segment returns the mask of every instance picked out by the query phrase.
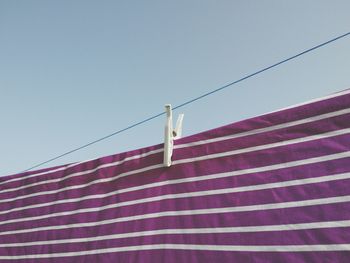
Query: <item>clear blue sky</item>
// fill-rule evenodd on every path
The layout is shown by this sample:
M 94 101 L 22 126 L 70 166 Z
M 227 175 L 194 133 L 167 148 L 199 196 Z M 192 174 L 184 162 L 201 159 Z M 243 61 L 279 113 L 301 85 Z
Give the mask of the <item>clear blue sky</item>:
M 325 1 L 321 0 L 275 1 L 194 0 L 178 1 L 114 1 L 62 0 L 58 1 L 38 0 L 0 0 L 0 7 L 0 175 L 16 173 L 48 159 L 162 111 L 165 103 L 176 105 L 327 40 L 350 31 L 350 1 L 345 0 Z M 180 110 L 185 113 L 184 132 L 186 136 L 345 89 L 350 86 L 350 36 L 330 45 L 185 107 Z M 158 119 L 51 163 L 47 166 L 80 161 L 160 143 L 163 139 L 164 117 Z

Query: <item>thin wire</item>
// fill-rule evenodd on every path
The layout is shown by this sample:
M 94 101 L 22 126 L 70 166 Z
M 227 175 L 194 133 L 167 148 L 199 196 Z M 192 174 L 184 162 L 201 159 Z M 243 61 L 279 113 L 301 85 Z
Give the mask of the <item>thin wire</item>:
M 345 37 L 350 35 L 350 31 L 344 34 L 327 41 L 308 49 L 301 52 L 295 55 L 282 60 L 274 64 L 264 68 L 257 71 L 225 85 L 216 89 L 189 100 L 174 107 L 173 106 L 173 110 L 178 109 L 199 100 L 215 93 L 223 90 L 238 83 L 248 79 L 259 74 L 269 70 L 280 65 L 297 58 L 305 54 L 313 51 Z M 81 146 L 77 148 L 71 150 L 60 155 L 38 164 L 31 167 L 21 172 L 26 172 L 33 169 L 53 161 L 70 154 L 87 147 L 97 143 L 108 138 L 126 131 L 140 125 L 159 117 L 165 114 L 165 112 L 162 112 L 135 123 L 125 128 L 119 130 L 103 137 Z

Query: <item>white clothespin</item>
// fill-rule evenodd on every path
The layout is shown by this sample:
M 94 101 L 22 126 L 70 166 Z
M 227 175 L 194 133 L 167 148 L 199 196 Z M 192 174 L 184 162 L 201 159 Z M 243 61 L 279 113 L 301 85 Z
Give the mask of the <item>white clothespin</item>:
M 181 137 L 182 133 L 182 125 L 184 114 L 179 114 L 179 116 L 176 123 L 175 129 L 173 129 L 172 112 L 172 108 L 170 104 L 166 104 L 165 107 L 166 116 L 167 118 L 165 126 L 164 147 L 164 161 L 163 159 L 164 166 L 169 167 L 171 166 L 171 159 L 173 151 L 174 139 L 177 139 Z

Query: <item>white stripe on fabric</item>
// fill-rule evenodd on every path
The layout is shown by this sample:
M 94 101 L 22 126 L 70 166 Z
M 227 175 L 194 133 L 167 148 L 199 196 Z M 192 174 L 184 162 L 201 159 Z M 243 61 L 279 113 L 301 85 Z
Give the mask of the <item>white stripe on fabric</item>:
M 197 157 L 178 160 L 173 161 L 172 164 L 173 165 L 185 163 L 211 159 L 224 157 L 234 155 L 270 149 L 272 148 L 294 144 L 307 142 L 315 140 L 323 139 L 336 136 L 347 134 L 350 132 L 350 128 L 345 128 L 347 129 L 342 129 L 324 133 L 315 135 L 307 136 L 300 138 L 294 139 L 268 144 L 245 148 L 242 149 L 225 152 L 212 154 L 208 154 L 203 156 Z
M 163 152 L 163 148 L 152 151 L 138 155 L 129 157 L 124 159 L 123 160 L 110 163 L 107 163 L 99 166 L 93 169 L 77 172 L 68 175 L 61 178 L 43 181 L 42 181 L 35 183 L 25 185 L 20 187 L 14 188 L 10 188 L 3 191 L 0 191 L 0 193 L 22 189 L 33 186 L 51 183 L 58 182 L 77 176 L 83 175 L 95 172 L 103 168 L 107 168 L 120 165 L 127 161 L 128 161 L 145 157 L 149 155 L 161 152 Z M 52 171 L 42 172 L 44 173 L 35 174 L 35 176 L 37 176 L 45 174 L 52 173 L 64 170 L 73 166 L 74 165 L 70 166 L 69 166 L 56 169 Z M 20 180 L 21 179 L 27 179 L 33 177 L 34 177 L 34 175 L 30 175 L 22 178 L 15 178 L 12 180 L 1 182 L 0 185 L 3 184 L 11 182 Z
M 173 165 L 192 162 L 214 159 L 215 158 L 225 157 L 234 155 L 268 149 L 281 146 L 287 146 L 287 145 L 310 141 L 319 139 L 323 139 L 340 135 L 348 134 L 350 132 L 350 128 L 345 128 L 347 129 L 343 129 L 325 133 L 285 141 L 269 144 L 246 148 L 242 149 L 219 153 L 184 159 L 173 161 Z M 154 165 L 119 174 L 119 175 L 113 177 L 100 179 L 92 181 L 86 184 L 70 186 L 51 191 L 39 192 L 27 195 L 19 196 L 0 200 L 0 204 L 1 203 L 9 202 L 26 198 L 48 194 L 57 193 L 69 190 L 83 188 L 94 184 L 108 182 L 124 177 L 134 174 L 152 170 L 163 167 L 163 163 Z M 0 192 L 0 193 L 17 191 L 17 190 L 48 183 L 48 181 L 21 186 L 17 188 L 7 189 Z M 49 182 L 55 182 L 60 181 L 60 179 L 54 179 Z M 85 172 L 78 172 L 79 176 Z M 76 176 L 75 174 L 71 174 L 69 177 Z M 99 169 L 96 168 L 92 170 Z
M 33 174 L 27 175 L 22 177 L 18 177 L 11 179 L 0 182 L 0 185 L 7 184 L 13 182 L 30 178 L 42 175 L 49 174 L 57 172 L 62 171 L 69 168 L 79 164 L 81 163 L 75 163 L 55 169 L 50 170 Z
M 264 128 L 256 129 L 236 134 L 211 139 L 203 140 L 195 142 L 176 145 L 173 147 L 176 149 L 181 148 L 185 148 L 203 144 L 208 143 L 231 139 L 267 132 L 276 130 L 297 125 L 303 124 L 320 120 L 338 116 L 343 115 L 350 113 L 350 109 L 349 108 L 337 111 L 319 115 L 307 118 L 281 124 L 271 126 Z M 126 158 L 120 161 L 115 162 L 106 164 L 99 166 L 94 169 L 92 169 L 96 171 L 105 167 L 104 165 L 108 165 L 107 167 L 116 166 L 121 164 L 127 161 L 133 160 L 141 158 L 157 153 L 162 152 L 164 148 L 161 148 L 137 155 Z M 46 174 L 50 174 L 55 172 L 64 170 L 74 166 L 82 164 L 88 161 L 81 161 L 83 162 L 76 163 L 63 167 L 57 169 L 39 173 L 16 178 L 0 182 L 0 185 L 16 181 L 23 180 Z M 89 173 L 92 171 L 90 170 L 81 172 Z M 60 179 L 63 180 L 68 177 L 64 177 Z M 74 176 L 82 175 L 78 174 Z
M 283 108 L 263 114 L 263 115 L 268 114 L 274 113 L 286 110 L 313 103 L 321 101 L 332 98 L 338 97 L 350 93 L 350 89 L 347 89 L 342 91 L 334 93 L 325 97 L 318 98 L 307 101 L 300 103 L 296 104 Z
M 206 228 L 182 228 L 166 229 L 150 230 L 135 232 L 131 232 L 91 237 L 75 238 L 52 240 L 33 241 L 18 243 L 6 243 L 0 244 L 0 247 L 17 247 L 41 245 L 54 245 L 59 244 L 80 243 L 93 242 L 107 240 L 113 240 L 117 239 L 138 237 L 158 235 L 199 234 L 222 234 L 226 233 L 230 234 L 237 233 L 265 232 L 280 231 L 310 230 L 328 228 L 339 228 L 350 227 L 350 220 L 342 220 L 340 221 L 314 222 L 308 223 L 285 224 L 279 225 L 269 225 L 247 226 L 226 227 Z
M 310 184 L 340 180 L 350 179 L 350 172 L 346 173 L 310 178 L 296 180 L 292 180 L 281 182 L 269 183 L 256 185 L 252 185 L 237 187 L 233 187 L 221 189 L 211 190 L 192 192 L 188 192 L 176 194 L 169 194 L 145 198 L 122 202 L 96 207 L 90 208 L 86 208 L 43 215 L 31 217 L 24 217 L 13 219 L 0 221 L 0 225 L 29 221 L 44 219 L 62 216 L 74 215 L 82 213 L 96 212 L 100 212 L 108 209 L 140 204 L 145 204 L 151 202 L 169 200 L 183 198 L 200 197 L 223 194 L 229 194 L 249 191 L 266 190 L 277 188 L 295 186 L 300 186 Z
M 261 211 L 273 209 L 279 209 L 294 208 L 318 205 L 324 205 L 348 202 L 350 202 L 350 195 L 345 195 L 347 196 L 334 197 L 306 200 L 275 203 L 260 204 L 254 205 L 230 207 L 218 208 L 213 208 L 189 210 L 166 211 L 160 212 L 136 215 L 105 220 L 101 220 L 97 222 L 80 223 L 61 225 L 40 227 L 27 229 L 13 230 L 6 231 L 0 232 L 0 235 L 4 235 L 24 233 L 29 233 L 41 231 L 55 230 L 76 228 L 87 227 L 92 227 L 99 226 L 107 224 L 123 222 L 137 220 L 141 220 L 153 218 L 158 218 L 170 216 L 187 216 L 212 214 L 227 213 L 244 212 L 257 211 Z
M 254 246 L 248 245 L 243 246 L 231 245 L 213 245 L 191 244 L 152 244 L 150 245 L 129 246 L 121 247 L 105 248 L 99 249 L 69 252 L 54 253 L 48 254 L 39 254 L 13 255 L 0 256 L 0 259 L 5 260 L 34 259 L 51 258 L 68 257 L 81 256 L 94 255 L 108 253 L 125 252 L 147 250 L 191 250 L 214 251 L 228 251 L 251 252 L 293 252 L 338 251 L 350 251 L 350 244 L 336 244 L 314 245 L 273 245 L 275 246 L 267 245 Z
M 234 139 L 247 136 L 259 134 L 261 133 L 274 131 L 280 129 L 286 128 L 294 126 L 308 123 L 325 119 L 338 116 L 343 115 L 350 113 L 350 109 L 348 108 L 346 109 L 345 109 L 333 112 L 302 119 L 295 121 L 284 123 L 263 128 L 251 130 L 231 135 L 223 136 L 221 137 L 204 140 L 188 143 L 176 145 L 174 147 L 175 149 L 191 147 L 209 143 L 217 142 L 227 140 Z
M 91 199 L 95 199 L 104 198 L 118 194 L 139 190 L 144 190 L 149 188 L 184 183 L 192 182 L 196 182 L 205 180 L 209 180 L 242 175 L 247 174 L 262 172 L 266 172 L 275 170 L 288 168 L 320 162 L 335 160 L 343 158 L 350 157 L 350 151 L 341 153 L 318 157 L 311 158 L 274 165 L 267 166 L 256 168 L 252 168 L 230 172 L 221 173 L 197 176 L 193 177 L 178 179 L 171 180 L 154 183 L 133 187 L 121 189 L 105 194 L 91 195 L 77 198 L 58 200 L 51 202 L 18 207 L 19 208 L 14 208 L 0 212 L 0 215 L 5 214 L 16 211 L 21 211 L 27 209 L 36 208 L 55 205 L 60 204 L 78 202 Z

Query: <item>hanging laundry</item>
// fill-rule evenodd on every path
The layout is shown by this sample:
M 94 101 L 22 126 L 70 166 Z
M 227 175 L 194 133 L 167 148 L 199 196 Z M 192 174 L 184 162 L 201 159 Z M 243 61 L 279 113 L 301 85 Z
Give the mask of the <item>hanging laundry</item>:
M 8 176 L 0 178 L 0 262 L 142 262 L 146 263 L 165 262 L 294 262 L 348 262 L 350 257 L 350 90 L 312 102 L 249 119 L 175 141 L 171 167 L 163 167 L 163 146 L 159 145 L 79 163 Z

